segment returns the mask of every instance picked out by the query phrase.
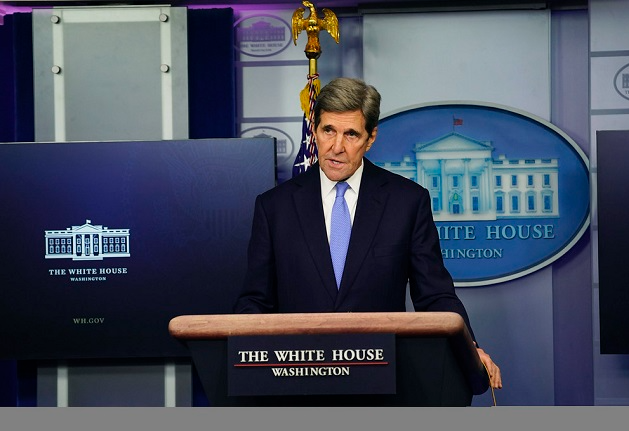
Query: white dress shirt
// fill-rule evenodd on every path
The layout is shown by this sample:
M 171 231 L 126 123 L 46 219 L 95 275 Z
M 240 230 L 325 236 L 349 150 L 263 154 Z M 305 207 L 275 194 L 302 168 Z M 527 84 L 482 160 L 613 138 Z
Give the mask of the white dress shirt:
M 336 197 L 336 191 L 335 187 L 337 182 L 329 180 L 323 171 L 321 169 L 320 173 L 321 191 L 326 228 L 328 240 L 329 242 L 330 236 L 331 214 L 333 205 Z M 353 175 L 346 180 L 349 186 L 344 195 L 349 210 L 352 227 L 354 219 L 362 175 L 364 167 L 362 161 L 360 166 Z

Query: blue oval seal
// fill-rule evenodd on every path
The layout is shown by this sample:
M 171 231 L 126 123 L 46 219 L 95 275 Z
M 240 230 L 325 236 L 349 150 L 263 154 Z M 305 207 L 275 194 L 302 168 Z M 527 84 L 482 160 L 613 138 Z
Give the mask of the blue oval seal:
M 556 126 L 531 114 L 498 105 L 456 102 L 414 106 L 392 114 L 380 120 L 377 141 L 366 156 L 376 164 L 418 182 L 430 191 L 433 214 L 440 236 L 442 255 L 457 287 L 486 286 L 522 277 L 549 265 L 567 252 L 581 237 L 589 225 L 590 211 L 589 161 L 578 145 Z

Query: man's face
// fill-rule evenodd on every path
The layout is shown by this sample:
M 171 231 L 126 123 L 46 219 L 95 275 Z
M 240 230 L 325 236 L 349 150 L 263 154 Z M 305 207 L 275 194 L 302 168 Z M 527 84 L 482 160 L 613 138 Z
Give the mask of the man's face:
M 318 149 L 318 157 L 321 169 L 331 181 L 339 181 L 349 178 L 360 166 L 364 155 L 371 147 L 376 138 L 377 126 L 373 131 L 370 137 L 365 128 L 366 121 L 360 110 L 339 113 L 322 111 L 319 125 L 315 131 L 315 135 Z

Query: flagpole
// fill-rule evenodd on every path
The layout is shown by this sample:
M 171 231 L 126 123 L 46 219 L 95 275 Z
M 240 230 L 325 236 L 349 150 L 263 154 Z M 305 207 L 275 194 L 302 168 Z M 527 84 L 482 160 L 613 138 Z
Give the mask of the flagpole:
M 327 31 L 338 44 L 339 42 L 339 27 L 337 17 L 330 9 L 322 8 L 323 18 L 319 17 L 314 4 L 309 1 L 303 1 L 302 4 L 309 9 L 309 17 L 304 17 L 306 8 L 299 8 L 294 11 L 292 18 L 292 35 L 295 46 L 299 35 L 305 29 L 308 38 L 304 52 L 309 61 L 309 71 L 305 88 L 300 93 L 301 106 L 304 113 L 304 119 L 302 127 L 302 141 L 293 166 L 293 177 L 304 172 L 317 161 L 318 156 L 314 133 L 314 103 L 319 92 L 320 84 L 318 80 L 317 61 L 322 52 L 319 40 L 319 34 L 321 30 Z
M 312 75 L 310 76 L 317 74 L 317 58 L 311 58 L 313 59 L 309 59 L 309 75 Z

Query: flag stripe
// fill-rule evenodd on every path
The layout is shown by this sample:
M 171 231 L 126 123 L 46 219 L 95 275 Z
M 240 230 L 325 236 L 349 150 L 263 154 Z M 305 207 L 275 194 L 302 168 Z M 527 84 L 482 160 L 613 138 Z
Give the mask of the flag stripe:
M 318 153 L 314 133 L 314 107 L 318 93 L 318 74 L 308 75 L 308 81 L 306 87 L 303 91 L 307 91 L 307 104 L 302 103 L 302 109 L 304 113 L 302 125 L 302 134 L 300 147 L 294 162 L 292 174 L 293 177 L 304 172 L 317 162 L 318 158 Z

